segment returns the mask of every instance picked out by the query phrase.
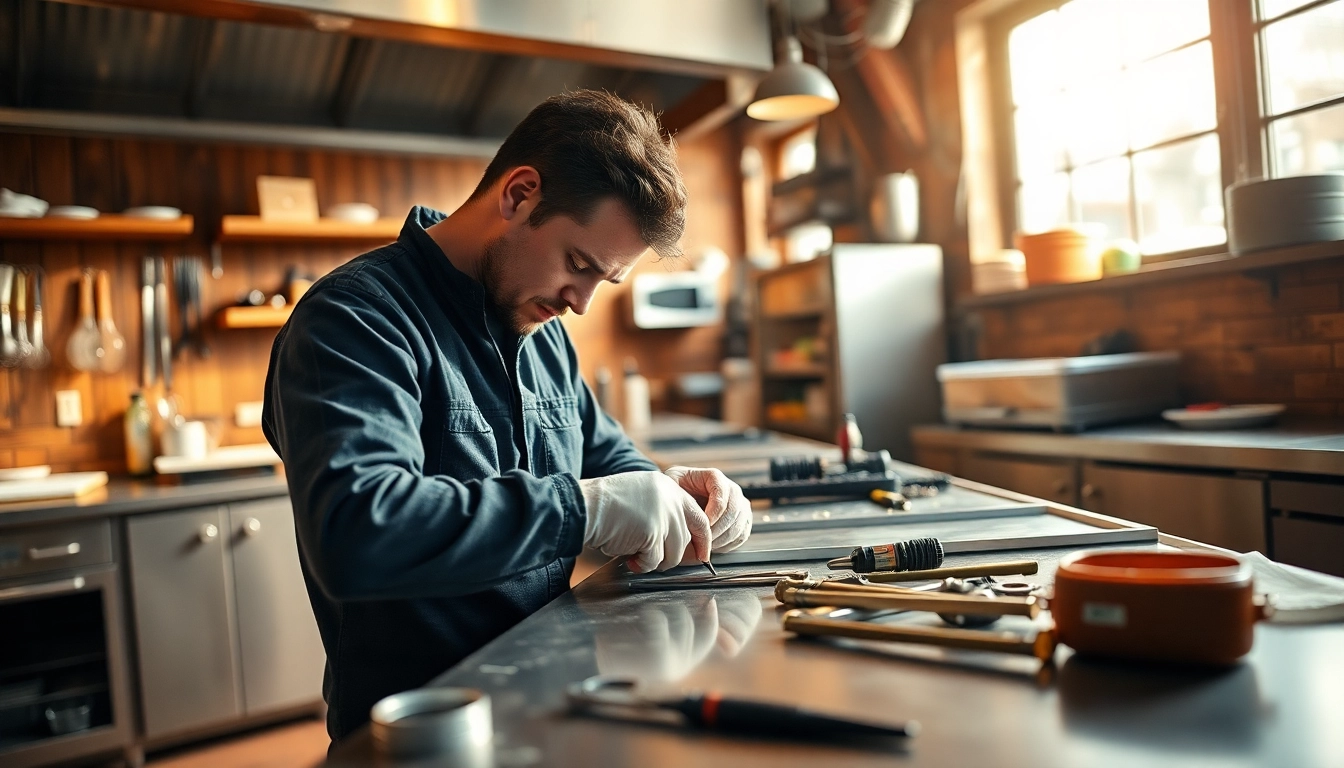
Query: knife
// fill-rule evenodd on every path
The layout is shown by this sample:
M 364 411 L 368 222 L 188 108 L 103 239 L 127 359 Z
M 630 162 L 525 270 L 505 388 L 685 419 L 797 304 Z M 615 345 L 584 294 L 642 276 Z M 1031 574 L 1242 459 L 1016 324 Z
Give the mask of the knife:
M 156 357 L 155 316 L 155 262 L 153 256 L 145 256 L 142 260 L 142 287 L 141 292 L 142 332 L 142 383 L 145 388 L 151 387 L 157 375 L 155 361 Z
M 171 369 L 172 345 L 168 313 L 168 292 L 166 280 L 164 256 L 156 256 L 154 266 L 155 325 L 158 336 L 159 363 L 166 392 L 172 389 Z

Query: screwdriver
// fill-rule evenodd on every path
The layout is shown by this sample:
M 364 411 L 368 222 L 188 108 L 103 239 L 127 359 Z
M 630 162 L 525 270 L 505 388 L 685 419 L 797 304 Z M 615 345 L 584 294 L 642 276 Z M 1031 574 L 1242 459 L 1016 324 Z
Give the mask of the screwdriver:
M 708 559 L 701 561 L 703 565 L 707 568 L 712 575 L 718 576 L 717 570 L 715 568 Z
M 916 721 L 887 725 L 849 719 L 812 711 L 800 707 L 724 697 L 714 691 L 677 698 L 650 700 L 655 707 L 680 712 L 691 725 L 728 733 L 781 737 L 834 739 L 848 737 L 911 737 L 918 734 L 921 725 Z
M 927 537 L 884 545 L 855 547 L 849 556 L 831 559 L 827 564 L 830 569 L 850 569 L 857 573 L 869 573 L 875 571 L 899 571 L 933 569 L 941 566 L 944 556 L 943 546 L 937 538 Z
M 909 511 L 911 507 L 910 501 L 901 493 L 879 489 L 873 489 L 869 494 L 870 499 L 874 502 L 880 505 L 894 510 Z

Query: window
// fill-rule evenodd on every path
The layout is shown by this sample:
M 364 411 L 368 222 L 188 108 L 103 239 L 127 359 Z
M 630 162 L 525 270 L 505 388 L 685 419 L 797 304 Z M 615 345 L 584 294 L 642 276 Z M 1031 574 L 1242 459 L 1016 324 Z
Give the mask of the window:
M 1310 2 L 1303 0 L 1260 0 L 1259 30 L 1264 89 L 1264 128 L 1268 147 L 1270 175 L 1279 176 L 1344 171 L 1344 1 Z
M 1226 241 L 1222 202 L 1223 176 L 1209 11 L 1206 0 L 1072 0 L 1009 27 L 1006 42 L 1010 121 L 1013 128 L 1012 174 L 1017 228 L 1031 233 L 1070 223 L 1100 224 L 1105 237 L 1135 239 L 1145 254 L 1156 255 L 1220 245 Z
M 992 116 L 989 128 L 972 138 L 998 147 L 994 166 L 972 157 L 972 174 L 990 173 L 997 181 L 997 220 L 1004 236 L 1015 230 L 1038 231 L 1069 223 L 1103 224 L 1107 238 L 1133 238 L 1147 257 L 1165 258 L 1220 249 L 1226 241 L 1222 191 L 1233 182 L 1249 178 L 1344 171 L 1344 0 L 1019 0 L 1009 5 L 982 3 L 971 8 L 998 9 L 970 15 L 963 31 L 983 29 L 983 43 L 973 34 L 961 34 L 988 57 L 962 86 L 988 88 L 971 112 Z M 973 254 L 987 252 L 990 241 L 972 232 Z

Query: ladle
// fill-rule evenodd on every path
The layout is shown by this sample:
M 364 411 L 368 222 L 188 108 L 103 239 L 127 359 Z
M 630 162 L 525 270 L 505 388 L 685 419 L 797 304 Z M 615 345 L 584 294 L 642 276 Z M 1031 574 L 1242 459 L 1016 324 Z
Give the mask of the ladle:
M 108 273 L 104 270 L 99 270 L 97 274 L 98 304 L 98 316 L 100 343 L 104 351 L 98 369 L 105 373 L 112 373 L 121 369 L 125 358 L 125 340 L 117 331 L 112 316 L 110 283 Z
M 12 367 L 18 364 L 18 346 L 12 331 L 11 306 L 10 306 L 15 268 L 7 264 L 0 264 L 0 366 L 7 367 Z
M 26 298 L 28 279 L 24 269 L 16 269 L 14 276 L 14 337 L 17 349 L 17 355 L 12 364 L 23 366 L 29 365 L 34 349 L 28 338 L 27 329 L 27 321 Z
M 99 368 L 101 359 L 104 355 L 101 336 L 94 318 L 93 299 L 94 276 L 91 270 L 84 270 L 80 283 L 79 324 L 72 332 L 67 342 L 66 351 L 67 359 L 72 367 L 81 371 L 93 371 Z
M 26 363 L 29 367 L 36 368 L 45 367 L 50 361 L 50 353 L 44 342 L 44 327 L 42 303 L 43 297 L 43 276 L 41 268 L 35 268 L 32 273 L 31 280 L 32 284 L 31 293 L 32 315 L 32 340 L 33 350 Z

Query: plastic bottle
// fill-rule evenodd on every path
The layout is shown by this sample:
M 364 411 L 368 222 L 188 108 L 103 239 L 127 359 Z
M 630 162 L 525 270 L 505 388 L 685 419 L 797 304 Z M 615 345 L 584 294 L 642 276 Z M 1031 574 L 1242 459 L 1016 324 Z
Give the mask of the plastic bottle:
M 624 365 L 624 410 L 625 416 L 623 425 L 626 431 L 635 432 L 647 430 L 651 420 L 650 391 L 648 380 L 638 373 L 638 365 L 634 358 L 626 358 Z
M 151 425 L 152 416 L 147 403 L 141 392 L 136 392 L 131 395 L 131 401 L 124 417 L 124 427 L 127 467 L 131 475 L 144 475 L 150 473 L 152 466 Z

